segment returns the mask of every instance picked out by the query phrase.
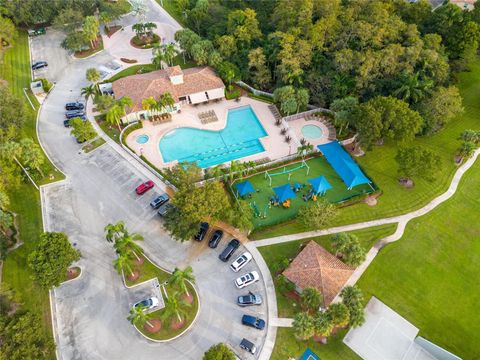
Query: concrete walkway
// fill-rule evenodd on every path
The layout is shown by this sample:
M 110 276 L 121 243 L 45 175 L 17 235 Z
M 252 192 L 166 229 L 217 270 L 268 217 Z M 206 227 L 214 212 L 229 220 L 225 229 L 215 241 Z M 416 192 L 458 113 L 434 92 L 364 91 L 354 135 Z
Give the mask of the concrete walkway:
M 287 318 L 274 318 L 270 320 L 272 326 L 279 327 L 292 327 L 293 325 L 293 319 Z
M 282 236 L 251 242 L 252 246 L 259 247 L 277 244 L 319 236 L 362 229 L 381 225 L 392 224 L 398 224 L 396 231 L 392 234 L 378 241 L 370 250 L 367 254 L 364 262 L 359 266 L 356 269 L 345 285 L 346 286 L 354 285 L 368 267 L 378 253 L 380 249 L 389 243 L 399 240 L 403 236 L 407 223 L 413 219 L 425 215 L 450 198 L 454 195 L 458 187 L 459 183 L 466 171 L 472 167 L 480 154 L 480 149 L 477 149 L 469 159 L 459 167 L 454 175 L 449 187 L 446 192 L 438 196 L 426 205 L 419 209 L 403 215 L 342 226 L 321 230 L 312 231 Z M 339 301 L 339 296 L 337 295 L 333 302 Z

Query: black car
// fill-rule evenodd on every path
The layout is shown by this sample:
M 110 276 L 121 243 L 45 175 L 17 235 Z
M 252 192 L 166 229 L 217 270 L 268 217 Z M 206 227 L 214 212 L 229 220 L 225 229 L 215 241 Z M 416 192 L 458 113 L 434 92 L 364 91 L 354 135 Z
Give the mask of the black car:
M 255 353 L 257 349 L 255 345 L 247 339 L 243 338 L 240 344 L 240 347 L 245 350 L 251 353 L 251 354 L 255 354 Z
M 32 64 L 32 70 L 36 70 L 46 67 L 48 67 L 48 63 L 45 61 L 39 61 Z
M 242 320 L 242 324 L 247 326 L 255 328 L 259 330 L 263 330 L 265 327 L 265 322 L 264 320 L 254 316 L 248 315 L 243 315 Z
M 68 111 L 65 113 L 65 117 L 68 119 L 74 118 L 77 117 L 83 117 L 85 116 L 85 112 L 82 110 L 71 110 L 73 111 Z
M 239 296 L 237 299 L 237 305 L 242 306 L 261 305 L 263 301 L 262 297 L 258 294 L 255 294 L 251 292 L 250 291 L 247 295 Z
M 218 245 L 223 236 L 223 231 L 221 230 L 216 230 L 212 235 L 208 243 L 208 246 L 211 248 L 216 248 Z
M 219 256 L 219 259 L 224 262 L 227 262 L 240 245 L 240 241 L 236 239 L 232 239 L 227 246 L 222 252 Z
M 70 119 L 67 119 L 63 121 L 64 126 L 68 128 L 69 126 L 70 128 Z
M 170 199 L 168 195 L 169 194 L 163 193 L 165 194 L 162 194 L 153 199 L 150 203 L 150 205 L 153 209 L 157 209 L 162 205 L 168 202 Z
M 83 110 L 85 106 L 84 105 L 83 103 L 77 102 L 70 102 L 72 103 L 68 103 L 65 105 L 65 109 L 68 111 L 77 110 Z
M 160 206 L 157 212 L 158 214 L 159 215 L 163 217 L 173 208 L 174 208 L 174 205 L 170 204 L 171 203 L 167 203 Z
M 200 224 L 200 228 L 198 232 L 194 237 L 194 239 L 198 241 L 202 241 L 204 238 L 209 228 L 209 224 L 207 222 L 203 222 Z

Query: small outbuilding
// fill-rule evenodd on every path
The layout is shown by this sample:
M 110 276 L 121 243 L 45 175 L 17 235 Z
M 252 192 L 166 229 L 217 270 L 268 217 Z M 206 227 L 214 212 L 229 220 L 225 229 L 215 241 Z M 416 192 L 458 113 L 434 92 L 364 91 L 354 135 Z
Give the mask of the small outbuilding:
M 324 307 L 327 307 L 341 290 L 350 277 L 353 273 L 354 269 L 340 260 L 314 241 L 312 239 L 296 257 L 289 266 L 283 273 L 286 278 L 295 284 L 298 292 L 310 287 L 316 288 L 323 296 Z

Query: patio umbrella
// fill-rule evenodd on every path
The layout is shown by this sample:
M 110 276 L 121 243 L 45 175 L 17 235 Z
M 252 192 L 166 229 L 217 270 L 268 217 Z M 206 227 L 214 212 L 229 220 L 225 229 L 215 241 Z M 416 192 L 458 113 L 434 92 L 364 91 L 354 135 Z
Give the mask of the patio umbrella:
M 250 193 L 255 192 L 255 190 L 249 180 L 247 180 L 240 183 L 235 184 L 235 187 L 240 197 L 241 196 L 242 197 Z
M 314 193 L 317 194 L 321 193 L 323 194 L 328 190 L 332 188 L 330 184 L 324 176 L 320 176 L 315 178 L 307 180 L 312 186 Z
M 277 197 L 279 202 L 284 202 L 284 201 L 292 198 L 296 198 L 296 195 L 291 188 L 291 184 L 286 184 L 281 186 L 273 188 L 273 190 L 275 193 Z

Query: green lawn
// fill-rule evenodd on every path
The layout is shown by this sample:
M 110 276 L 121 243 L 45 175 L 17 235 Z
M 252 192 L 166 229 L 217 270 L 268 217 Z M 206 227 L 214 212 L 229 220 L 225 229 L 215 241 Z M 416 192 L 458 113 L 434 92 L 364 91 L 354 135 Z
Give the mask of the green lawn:
M 362 359 L 346 346 L 342 341 L 346 333 L 346 330 L 341 331 L 335 335 L 331 336 L 328 341 L 328 344 L 324 345 L 311 340 L 305 342 L 296 340 L 292 328 L 278 328 L 275 346 L 272 354 L 270 358 L 272 360 L 285 360 L 290 358 L 298 359 L 303 352 L 308 348 L 315 352 L 323 360 L 358 360 Z
M 133 65 L 119 72 L 105 82 L 113 82 L 121 78 L 137 74 L 141 70 L 144 74 L 153 71 L 158 70 L 154 64 L 136 64 L 138 65 Z M 190 59 L 186 58 L 184 63 L 183 57 L 181 54 L 176 56 L 173 60 L 173 65 L 179 65 L 183 69 L 191 68 L 197 65 Z
M 178 9 L 175 3 L 175 0 L 156 0 L 158 4 L 159 4 L 177 21 L 180 25 L 185 26 L 184 19 L 183 15 L 181 13 Z
M 17 214 L 18 218 L 20 239 L 24 244 L 9 255 L 3 266 L 2 281 L 9 284 L 16 291 L 23 303 L 23 308 L 39 314 L 43 320 L 43 328 L 46 334 L 52 335 L 51 320 L 48 292 L 32 283 L 30 270 L 27 266 L 27 258 L 38 240 L 40 234 L 43 230 L 39 194 L 37 190 L 29 183 L 22 183 L 17 187 L 9 188 L 8 192 L 11 202 L 11 210 Z M 0 77 L 8 81 L 13 93 L 25 100 L 27 115 L 21 135 L 30 137 L 38 142 L 36 134 L 36 112 L 29 105 L 22 88 L 29 88 L 31 76 L 27 33 L 21 30 L 14 46 L 5 52 L 4 61 L 0 66 Z M 34 177 L 38 184 L 43 184 L 64 178 L 47 159 L 43 168 L 45 176 L 42 180 L 38 175 Z M 26 92 L 34 104 L 38 109 L 38 103 L 34 97 Z M 52 359 L 56 356 L 52 353 L 47 355 L 47 359 Z
M 341 179 L 327 162 L 324 157 L 318 157 L 305 161 L 309 169 L 300 162 L 267 171 L 271 176 L 272 181 L 271 186 L 268 178 L 265 172 L 260 173 L 248 178 L 257 192 L 253 193 L 251 198 L 246 199 L 258 215 L 254 217 L 253 221 L 255 228 L 281 223 L 296 216 L 300 207 L 306 205 L 313 205 L 314 201 L 304 201 L 301 197 L 312 189 L 307 180 L 324 175 L 333 188 L 326 192 L 325 197 L 328 201 L 336 203 L 366 193 L 374 191 L 369 185 L 356 186 L 353 190 L 348 190 L 346 186 Z M 286 208 L 281 205 L 277 206 L 270 206 L 269 199 L 274 195 L 273 188 L 287 184 L 292 185 L 296 183 L 306 186 L 297 193 L 297 197 L 291 200 L 290 207 Z
M 105 140 L 102 138 L 98 138 L 96 139 L 90 143 L 83 146 L 82 150 L 86 153 L 88 153 L 94 150 L 105 143 Z
M 298 254 L 302 245 L 311 240 L 314 240 L 328 251 L 332 252 L 331 239 L 332 235 L 326 235 L 309 239 L 287 242 L 288 243 L 260 247 L 258 248 L 273 275 L 274 266 L 285 258 L 292 259 Z M 354 231 L 350 232 L 358 237 L 361 244 L 365 249 L 370 249 L 375 242 L 393 233 L 396 229 L 396 225 L 392 224 Z M 293 300 L 283 295 L 276 285 L 276 291 L 278 311 L 279 317 L 293 317 L 298 308 L 298 304 Z M 277 286 L 276 278 L 274 275 L 274 281 Z
M 480 103 L 478 94 L 480 94 L 480 58 L 471 64 L 471 71 L 458 74 L 458 86 L 462 95 L 465 112 L 461 114 L 438 133 L 432 136 L 417 139 L 412 143 L 424 146 L 436 152 L 441 158 L 440 170 L 437 174 L 434 181 L 430 183 L 423 180 L 416 180 L 414 189 L 407 189 L 399 186 L 397 180 L 397 166 L 394 159 L 398 147 L 390 143 L 380 147 L 376 147 L 365 156 L 356 159 L 369 176 L 373 179 L 383 193 L 376 206 L 371 207 L 365 204 L 360 204 L 342 209 L 334 225 L 354 223 L 406 213 L 421 207 L 427 203 L 433 198 L 446 190 L 456 169 L 453 160 L 454 155 L 461 142 L 457 139 L 464 129 L 480 129 L 480 122 L 478 116 L 480 112 Z M 297 222 L 291 222 L 283 225 L 257 231 L 253 234 L 253 238 L 265 238 L 308 230 L 304 228 Z
M 480 208 L 480 160 L 466 174 L 453 198 L 441 205 L 430 213 L 409 223 L 403 238 L 383 249 L 361 278 L 359 284 L 369 299 L 373 294 L 420 329 L 420 335 L 465 359 L 480 359 L 480 315 L 479 306 L 480 282 L 478 281 L 480 272 L 480 224 L 479 220 Z

